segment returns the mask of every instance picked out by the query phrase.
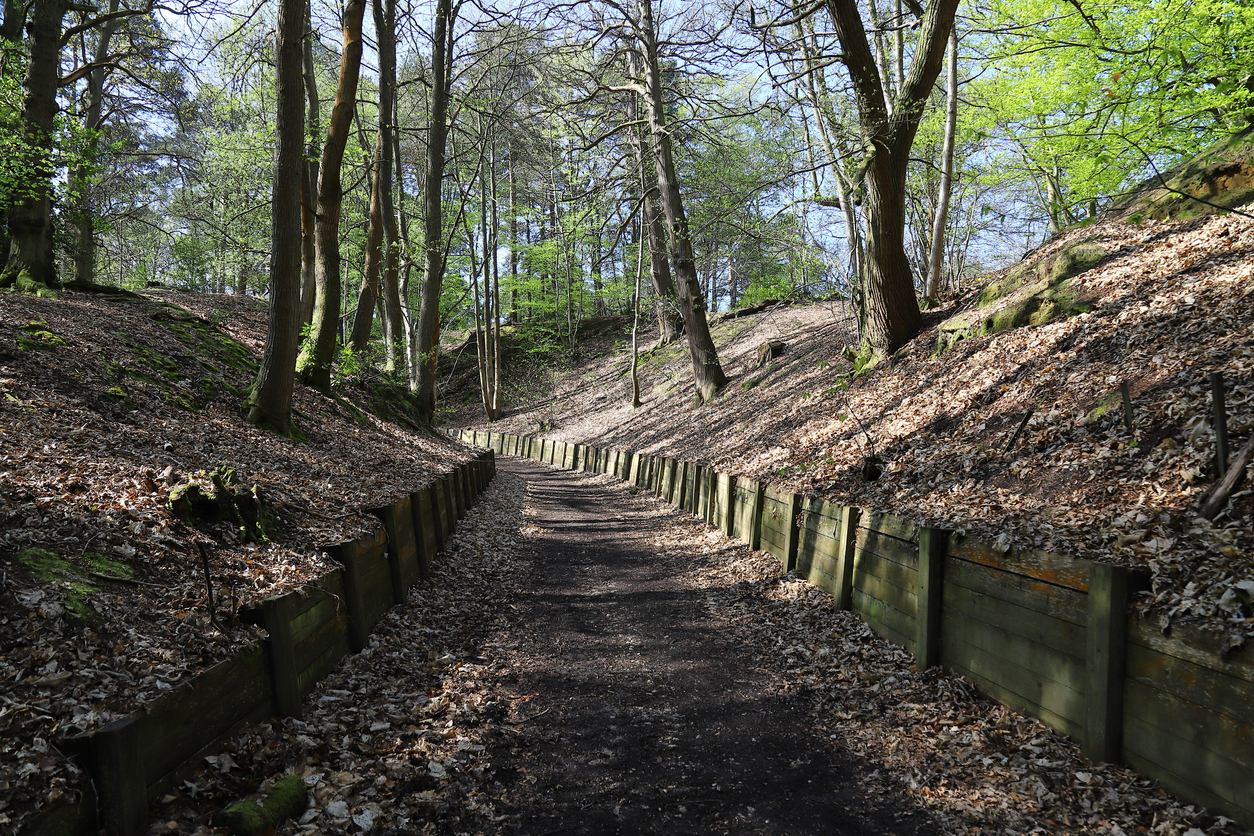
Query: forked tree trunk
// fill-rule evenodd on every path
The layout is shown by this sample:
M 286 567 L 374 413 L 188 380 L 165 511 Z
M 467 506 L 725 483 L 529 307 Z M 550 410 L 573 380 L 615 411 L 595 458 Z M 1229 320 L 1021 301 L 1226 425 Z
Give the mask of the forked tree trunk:
M 272 192 L 272 223 L 270 273 L 270 303 L 267 337 L 258 376 L 253 387 L 249 420 L 288 435 L 291 429 L 291 408 L 300 323 L 301 249 L 301 220 L 300 187 L 304 142 L 303 105 L 301 91 L 302 41 L 305 0 L 280 0 L 276 42 L 276 142 Z
M 341 259 L 339 245 L 339 225 L 343 195 L 340 179 L 342 163 L 356 100 L 362 52 L 362 26 L 366 0 L 349 0 L 343 19 L 343 42 L 339 81 L 319 173 L 317 214 L 315 226 L 316 265 L 315 269 L 316 297 L 311 326 L 315 339 L 303 349 L 297 365 L 307 383 L 325 392 L 330 390 L 330 374 L 339 332 L 341 283 Z
M 383 178 L 383 147 L 381 134 L 376 139 L 374 155 L 372 184 L 368 215 L 368 224 L 363 275 L 349 343 L 353 351 L 359 354 L 366 350 L 372 329 L 374 309 L 377 297 L 383 245 L 383 211 L 381 189 Z
M 906 171 L 919 120 L 943 64 L 945 50 L 958 0 L 933 0 L 924 15 L 911 67 L 894 101 L 890 103 L 869 44 L 856 0 L 825 0 L 841 45 L 843 58 L 853 84 L 866 155 L 866 196 L 863 206 L 867 232 L 863 283 L 865 298 L 864 342 L 877 358 L 892 354 L 919 331 L 921 316 L 904 245 Z
M 671 137 L 665 122 L 664 97 L 659 66 L 656 33 L 650 0 L 636 0 L 639 47 L 643 66 L 650 131 L 652 137 L 660 200 L 667 220 L 671 255 L 674 260 L 675 276 L 681 310 L 683 315 L 698 398 L 707 403 L 726 385 L 727 379 L 722 370 L 709 329 L 686 216 L 683 205 L 672 150 Z

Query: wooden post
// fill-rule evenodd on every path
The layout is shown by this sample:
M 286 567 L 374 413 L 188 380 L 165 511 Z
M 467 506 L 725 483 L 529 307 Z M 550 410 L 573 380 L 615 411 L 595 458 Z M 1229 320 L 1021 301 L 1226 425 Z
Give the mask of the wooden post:
M 432 489 L 421 489 L 410 494 L 412 516 L 416 542 L 418 547 L 419 567 L 420 577 L 428 577 L 436 554 L 440 550 L 439 526 L 432 497 Z
M 369 646 L 367 622 L 367 608 L 365 602 L 360 562 L 360 551 L 356 540 L 338 544 L 335 555 L 344 566 L 343 572 L 345 589 L 344 603 L 348 616 L 348 632 L 351 646 L 354 653 L 362 651 Z
M 707 525 L 714 525 L 716 513 L 716 506 L 715 495 L 717 487 L 718 473 L 712 466 L 706 468 L 705 475 L 706 475 L 705 484 L 703 509 L 704 515 L 704 519 Z
M 442 477 L 443 491 L 446 507 L 446 519 L 447 525 L 446 534 L 451 535 L 455 530 L 459 517 L 457 511 L 457 481 L 453 472 L 449 472 Z M 443 544 L 447 546 L 447 536 Z
M 401 604 L 406 600 L 410 579 L 407 575 L 406 564 L 412 565 L 416 543 L 412 527 L 413 517 L 409 496 L 404 496 L 392 505 L 371 509 L 370 512 L 380 518 L 387 533 L 387 549 L 389 569 L 392 583 L 394 603 Z
M 843 507 L 841 514 L 841 519 L 837 531 L 837 591 L 835 595 L 837 609 L 848 610 L 852 608 L 853 571 L 855 559 L 857 528 L 859 509 L 852 507 Z
M 916 626 L 916 665 L 921 670 L 936 666 L 939 662 L 943 569 L 950 531 L 924 527 L 920 530 Z
M 798 520 L 801 507 L 801 496 L 795 493 L 788 495 L 785 510 L 784 521 L 786 528 L 783 560 L 782 561 L 786 572 L 796 570 L 799 539 L 799 531 Z
M 281 715 L 302 719 L 302 710 L 295 653 L 295 643 L 291 624 L 296 597 L 294 592 L 264 600 L 262 608 L 263 624 L 269 636 L 268 645 L 276 712 Z
M 727 479 L 727 487 L 725 499 L 724 532 L 729 538 L 733 536 L 735 520 L 735 499 L 737 495 L 737 477 L 733 474 L 728 474 Z
M 762 516 L 764 511 L 765 483 L 760 480 L 755 482 L 755 487 L 750 538 L 749 545 L 750 549 L 755 551 L 761 549 Z
M 1124 413 L 1124 422 L 1127 429 L 1132 431 L 1133 425 L 1133 410 L 1127 381 L 1120 382 L 1120 391 Z
M 113 721 L 97 731 L 93 736 L 96 771 L 94 777 L 99 795 L 101 814 L 106 828 L 119 836 L 141 836 L 148 832 L 148 813 L 147 790 L 143 766 L 139 758 L 139 719 L 132 716 Z
M 1212 392 L 1212 398 L 1213 420 L 1216 437 L 1216 471 L 1219 478 L 1223 478 L 1228 469 L 1228 440 L 1224 377 L 1221 372 L 1213 372 L 1209 375 Z
M 1097 563 L 1090 565 L 1089 606 L 1086 635 L 1087 639 L 1084 754 L 1096 762 L 1117 763 L 1121 762 L 1123 697 L 1126 644 L 1126 614 L 1128 599 L 1128 572 L 1126 568 Z

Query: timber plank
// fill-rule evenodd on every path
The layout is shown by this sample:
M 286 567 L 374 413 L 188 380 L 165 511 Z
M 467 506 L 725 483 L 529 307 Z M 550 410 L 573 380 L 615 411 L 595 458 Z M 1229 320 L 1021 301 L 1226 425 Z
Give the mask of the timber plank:
M 1220 757 L 1228 762 L 1225 770 L 1242 771 L 1254 779 L 1254 727 L 1190 702 L 1138 681 L 1128 681 L 1125 685 L 1125 716 L 1158 730 L 1159 735 L 1168 736 L 1177 742 L 1170 747 L 1177 752 L 1196 750 Z M 1165 765 L 1177 766 L 1181 763 L 1178 759 Z M 1129 744 L 1136 749 L 1138 744 Z
M 945 659 L 942 649 L 942 666 L 959 675 L 973 684 L 983 693 L 995 700 L 1025 715 L 1036 718 L 1055 730 L 1072 737 L 1078 740 L 1083 731 L 1082 725 L 1054 712 L 982 675 L 978 671 L 952 660 Z
M 151 786 L 179 768 L 187 758 L 262 708 L 268 713 L 273 711 L 270 679 L 264 647 L 256 642 L 239 655 L 217 664 L 147 707 L 141 719 L 143 732 L 136 739 L 138 762 L 142 766 L 145 785 Z
M 917 611 L 917 595 L 913 592 L 873 574 L 860 571 L 861 561 L 854 567 L 853 588 L 873 597 L 882 602 L 900 611 L 912 619 Z
M 1254 682 L 1254 647 L 1249 646 L 1226 653 L 1217 636 L 1196 626 L 1183 623 L 1172 623 L 1171 636 L 1164 636 L 1159 629 L 1141 619 L 1131 619 L 1128 628 L 1128 639 L 1130 643 L 1176 658 L 1250 682 Z
M 302 641 L 294 643 L 293 649 L 297 673 L 307 669 L 326 653 L 327 649 L 343 641 L 346 648 L 347 612 L 337 609 L 328 613 L 327 617 L 309 634 Z
M 1254 727 L 1254 684 L 1219 670 L 1167 655 L 1130 642 L 1127 649 L 1126 674 L 1129 682 L 1134 681 L 1163 691 L 1179 699 L 1226 716 L 1238 723 Z
M 434 518 L 431 492 L 429 488 L 419 490 L 410 494 L 413 523 L 417 545 L 419 577 L 426 577 L 430 575 L 431 567 L 439 548 L 436 529 L 439 525 Z
M 857 544 L 859 550 L 874 554 L 883 559 L 913 570 L 917 568 L 917 545 L 912 543 L 882 534 L 882 533 L 860 527 L 858 531 Z
M 942 595 L 942 607 L 955 618 L 972 621 L 1015 634 L 1033 643 L 1059 651 L 1083 661 L 1086 653 L 1086 628 L 1073 622 L 1056 618 L 1046 613 L 954 585 L 945 584 Z
M 917 569 L 885 558 L 881 555 L 858 548 L 855 552 L 853 573 L 855 586 L 860 583 L 859 578 L 866 576 L 871 576 L 896 587 L 913 596 L 917 590 Z
M 947 553 L 951 556 L 997 569 L 1023 575 L 1086 593 L 1089 587 L 1089 561 L 1036 550 L 1024 550 L 1013 548 L 1003 554 L 991 544 L 952 533 Z
M 1087 595 L 1066 586 L 1060 586 L 1020 574 L 1003 571 L 961 559 L 947 558 L 944 571 L 945 583 L 964 588 L 982 596 L 987 596 L 1018 605 L 1084 627 L 1088 620 L 1088 606 Z
M 1009 645 L 1000 645 L 995 652 L 978 645 L 988 632 L 963 637 L 951 632 L 941 632 L 941 664 L 946 667 L 957 666 L 978 675 L 991 684 L 1016 694 L 1035 707 L 1029 713 L 1054 726 L 1047 717 L 1056 717 L 1065 722 L 1068 727 L 1059 729 L 1079 740 L 1083 739 L 1085 711 L 1084 693 L 1072 685 L 1059 680 L 1068 676 L 1066 660 L 1048 675 L 1021 665 L 1023 651 L 1015 658 L 1008 659 L 1001 655 Z M 1080 664 L 1072 682 L 1082 690 L 1086 672 Z M 1034 653 L 1041 651 L 1037 648 L 1025 652 Z M 996 646 L 996 638 L 990 642 Z
M 1206 807 L 1209 811 L 1230 817 L 1240 822 L 1247 823 L 1254 820 L 1254 804 L 1249 801 L 1254 793 L 1246 794 L 1239 802 L 1226 799 L 1182 776 L 1176 772 L 1141 756 L 1124 746 L 1123 760 L 1126 765 L 1139 773 L 1153 778 L 1171 793 Z
M 883 513 L 864 513 L 859 517 L 859 528 L 879 535 L 906 543 L 917 544 L 918 538 L 918 527 L 915 523 L 897 518 L 891 515 Z
M 1254 797 L 1254 772 L 1235 763 L 1214 749 L 1197 746 L 1158 727 L 1144 722 L 1136 715 L 1125 716 L 1124 733 L 1124 750 L 1129 763 L 1137 761 L 1148 762 L 1163 770 L 1188 775 L 1188 780 L 1200 789 L 1204 787 L 1207 793 L 1237 808 L 1246 808 Z M 1154 770 L 1146 769 L 1147 774 L 1153 774 Z
M 869 623 L 874 622 L 882 623 L 900 635 L 901 639 L 898 643 L 913 650 L 914 643 L 915 619 L 910 613 L 905 612 L 861 589 L 855 588 L 852 593 L 853 609 L 864 617 Z
M 1066 687 L 1080 694 L 1086 691 L 1086 658 L 1039 644 L 1013 631 L 972 618 L 949 609 L 943 609 L 945 632 L 951 639 L 1002 660 L 1005 665 L 1017 668 Z

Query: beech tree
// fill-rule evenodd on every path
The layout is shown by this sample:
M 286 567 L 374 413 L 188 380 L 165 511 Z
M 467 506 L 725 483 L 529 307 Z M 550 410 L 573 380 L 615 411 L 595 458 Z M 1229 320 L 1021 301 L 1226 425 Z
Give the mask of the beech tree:
M 884 357 L 896 351 L 919 331 L 921 316 L 904 242 L 906 178 L 909 155 L 922 115 L 940 71 L 959 0 L 932 0 L 924 11 L 909 69 L 894 95 L 885 82 L 890 72 L 876 63 L 856 0 L 827 0 L 825 4 L 842 48 L 841 60 L 852 82 L 862 140 L 860 167 L 865 173 L 863 207 L 866 237 L 866 260 L 862 266 L 865 301 L 864 343 L 876 357 Z

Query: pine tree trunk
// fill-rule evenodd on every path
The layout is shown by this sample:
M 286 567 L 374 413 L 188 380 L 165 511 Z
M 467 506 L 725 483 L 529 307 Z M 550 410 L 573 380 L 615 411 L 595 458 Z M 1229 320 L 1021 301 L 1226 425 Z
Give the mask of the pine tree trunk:
M 362 26 L 366 0 L 349 0 L 343 19 L 343 42 L 339 81 L 319 171 L 317 214 L 315 228 L 316 263 L 315 274 L 317 292 L 311 326 L 315 340 L 302 351 L 297 365 L 307 383 L 325 392 L 330 391 L 330 373 L 339 334 L 341 301 L 341 258 L 339 244 L 339 225 L 344 190 L 340 181 L 342 163 L 356 100 L 362 53 Z
M 300 179 L 303 166 L 304 118 L 301 89 L 302 43 L 305 0 L 280 0 L 276 40 L 276 143 L 272 193 L 272 217 L 270 278 L 270 303 L 267 336 L 261 364 L 251 397 L 250 421 L 269 426 L 283 434 L 290 434 L 295 365 L 300 328 L 301 228 Z

